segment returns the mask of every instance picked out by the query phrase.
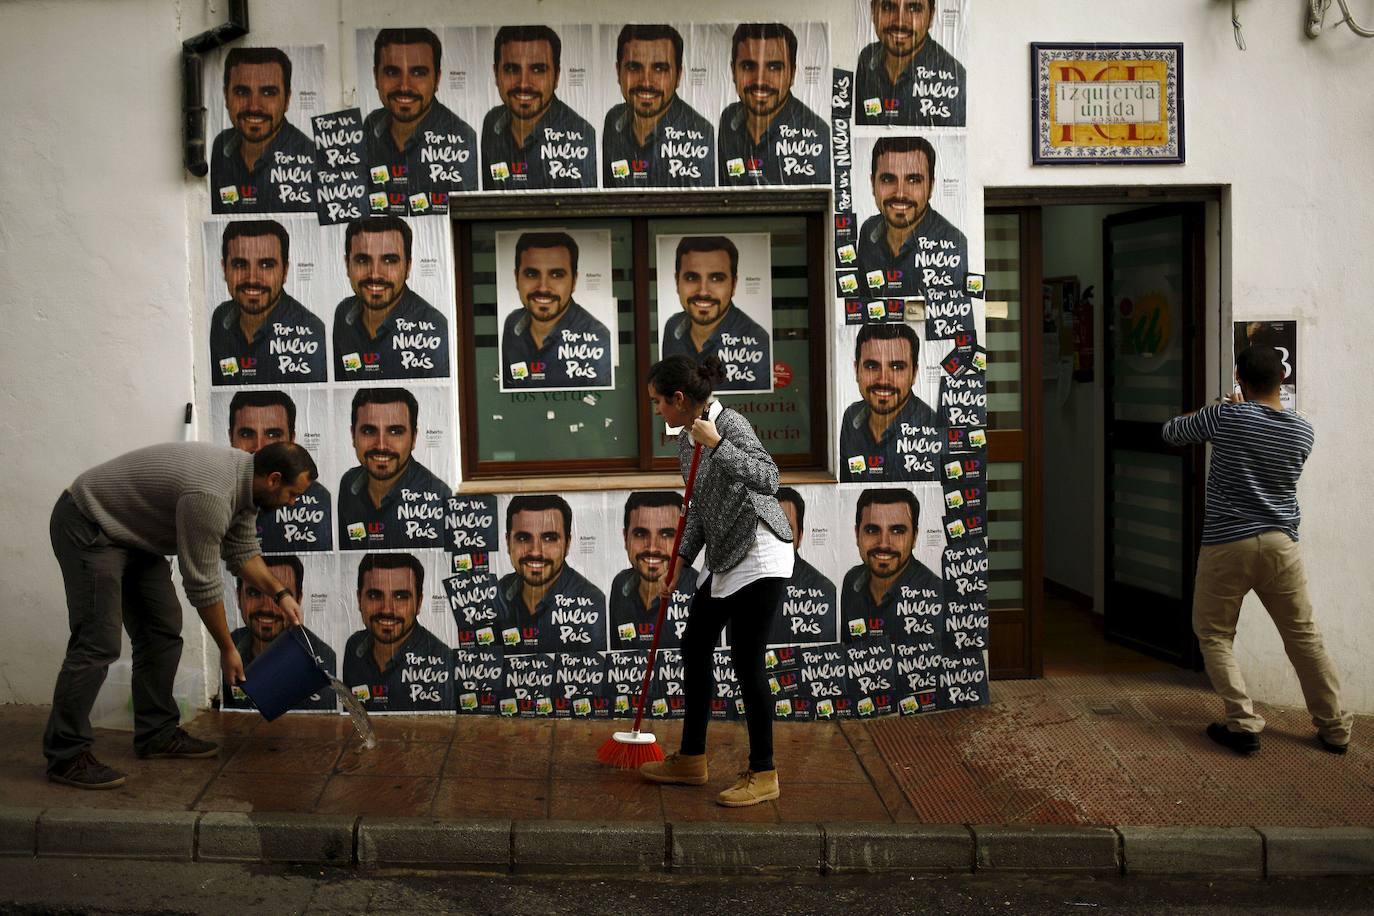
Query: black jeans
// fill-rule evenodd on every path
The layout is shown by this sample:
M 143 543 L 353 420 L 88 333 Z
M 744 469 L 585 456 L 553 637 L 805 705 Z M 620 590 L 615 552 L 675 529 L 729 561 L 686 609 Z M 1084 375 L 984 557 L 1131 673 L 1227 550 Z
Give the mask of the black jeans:
M 116 545 L 77 508 L 69 493 L 64 492 L 54 507 L 50 523 L 51 542 L 63 575 L 71 633 L 54 691 L 51 714 L 43 738 L 43 750 L 50 767 L 76 757 L 92 745 L 90 714 L 110 664 L 120 657 L 122 624 L 129 634 L 132 648 L 132 693 L 135 716 L 134 748 L 147 749 L 179 724 L 180 713 L 172 693 L 182 648 L 182 610 L 170 578 L 170 565 L 164 557 Z
M 772 618 L 776 614 L 786 579 L 779 577 L 758 579 L 725 598 L 708 597 L 705 583 L 699 586 L 692 601 L 682 647 L 685 676 L 686 710 L 680 752 L 684 754 L 701 754 L 705 752 L 705 742 L 714 685 L 713 654 L 723 628 L 730 622 L 732 636 L 731 659 L 744 701 L 750 749 L 749 768 L 756 772 L 774 769 L 772 732 L 773 712 L 763 660 Z

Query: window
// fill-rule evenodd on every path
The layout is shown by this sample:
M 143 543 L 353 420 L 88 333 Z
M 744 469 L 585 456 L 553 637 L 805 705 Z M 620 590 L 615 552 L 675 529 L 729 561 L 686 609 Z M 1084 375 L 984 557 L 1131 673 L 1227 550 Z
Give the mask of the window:
M 747 415 L 782 468 L 823 469 L 827 465 L 825 360 L 829 289 L 824 277 L 825 196 L 812 194 L 762 194 L 767 200 L 732 209 L 717 195 L 656 195 L 649 210 L 638 200 L 635 213 L 597 212 L 574 218 L 549 218 L 557 205 L 526 206 L 521 213 L 503 213 L 494 206 L 476 218 L 456 219 L 458 287 L 463 338 L 461 388 L 463 478 L 676 471 L 676 446 L 648 405 L 642 378 L 669 337 L 670 350 L 720 351 L 733 375 L 721 388 L 721 401 Z M 737 257 L 733 297 L 709 280 L 730 281 L 719 268 L 731 258 Z M 694 298 L 701 323 L 694 326 L 683 313 L 682 295 Z M 573 248 L 577 249 L 575 277 L 568 283 Z M 684 270 L 676 271 L 680 249 Z

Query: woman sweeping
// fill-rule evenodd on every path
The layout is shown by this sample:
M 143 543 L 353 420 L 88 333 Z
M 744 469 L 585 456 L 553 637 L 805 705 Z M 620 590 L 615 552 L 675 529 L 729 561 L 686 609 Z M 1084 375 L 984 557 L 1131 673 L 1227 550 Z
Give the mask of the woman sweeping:
M 648 372 L 647 391 L 656 413 L 670 426 L 683 428 L 678 444 L 681 469 L 686 477 L 695 443 L 703 447 L 696 478 L 694 495 L 678 555 L 689 564 L 704 545 L 711 575 L 695 590 L 682 646 L 685 675 L 686 710 L 680 750 L 660 762 L 646 763 L 639 771 L 646 779 L 659 783 L 701 785 L 709 781 L 705 742 L 713 684 L 712 655 L 724 625 L 731 624 L 733 665 L 744 700 L 749 740 L 749 764 L 739 780 L 716 798 L 721 805 L 740 808 L 780 797 L 780 789 L 773 759 L 772 711 L 763 662 L 767 634 L 794 561 L 791 529 L 774 495 L 778 487 L 779 471 L 747 420 L 712 397 L 713 387 L 723 380 L 722 363 L 713 355 L 700 364 L 686 356 L 672 356 L 653 365 Z

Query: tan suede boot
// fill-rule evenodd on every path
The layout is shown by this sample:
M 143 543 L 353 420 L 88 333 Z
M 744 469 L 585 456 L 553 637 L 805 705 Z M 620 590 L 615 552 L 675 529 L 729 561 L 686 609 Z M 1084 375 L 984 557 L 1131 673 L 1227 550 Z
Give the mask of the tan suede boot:
M 665 760 L 647 763 L 640 767 L 639 772 L 644 778 L 652 782 L 664 784 L 705 785 L 708 780 L 707 758 L 705 754 L 689 755 L 674 753 L 667 756 Z
M 780 790 L 777 771 L 773 770 L 755 772 L 747 769 L 732 787 L 721 792 L 717 799 L 718 804 L 729 807 L 744 807 L 779 798 Z

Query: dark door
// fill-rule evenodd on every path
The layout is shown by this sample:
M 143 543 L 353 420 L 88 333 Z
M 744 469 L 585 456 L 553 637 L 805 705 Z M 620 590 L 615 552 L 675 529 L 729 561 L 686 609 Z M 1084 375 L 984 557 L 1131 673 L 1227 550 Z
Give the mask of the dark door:
M 1106 463 L 1105 630 L 1111 640 L 1184 666 L 1196 667 L 1198 658 L 1190 612 L 1197 546 L 1200 537 L 1203 451 L 1200 447 L 1172 448 L 1161 439 L 1162 422 L 1202 405 L 1204 356 L 1202 204 L 1182 204 L 1132 211 L 1107 217 L 1104 222 L 1104 333 Z

